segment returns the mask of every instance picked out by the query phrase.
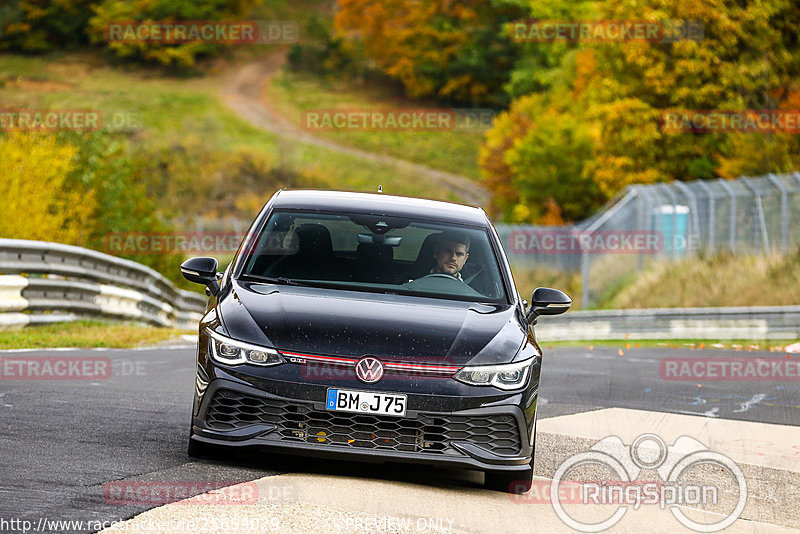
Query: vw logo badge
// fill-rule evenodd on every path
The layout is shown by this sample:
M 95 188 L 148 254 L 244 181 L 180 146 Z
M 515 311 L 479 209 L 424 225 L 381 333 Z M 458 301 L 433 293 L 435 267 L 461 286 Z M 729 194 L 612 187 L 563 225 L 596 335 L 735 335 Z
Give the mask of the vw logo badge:
M 377 358 L 370 356 L 365 356 L 356 363 L 355 369 L 356 377 L 361 381 L 365 383 L 374 383 L 379 381 L 383 377 L 384 371 L 383 365 Z

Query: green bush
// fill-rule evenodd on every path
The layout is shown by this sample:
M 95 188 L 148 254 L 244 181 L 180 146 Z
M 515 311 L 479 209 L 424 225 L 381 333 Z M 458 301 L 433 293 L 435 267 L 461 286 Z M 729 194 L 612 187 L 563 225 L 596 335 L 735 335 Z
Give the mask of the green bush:
M 173 44 L 154 42 L 108 42 L 105 31 L 109 23 L 129 21 L 184 21 L 237 20 L 247 15 L 260 0 L 18 0 L 4 0 L 0 6 L 0 50 L 40 53 L 74 47 L 91 43 L 104 46 L 121 58 L 176 67 L 192 67 L 198 57 L 219 53 L 224 45 L 199 42 Z
M 158 195 L 148 194 L 147 179 L 150 161 L 147 154 L 132 147 L 127 140 L 116 135 L 101 131 L 86 135 L 72 132 L 65 132 L 59 135 L 61 142 L 77 147 L 73 169 L 67 180 L 73 185 L 92 192 L 95 202 L 95 210 L 84 224 L 89 230 L 86 240 L 82 246 L 107 253 L 107 239 L 110 234 L 131 232 L 142 233 L 168 233 L 174 230 L 172 224 L 161 215 Z M 121 256 L 151 267 L 182 287 L 189 287 L 180 275 L 178 267 L 183 258 L 167 255 L 138 254 Z
M 88 41 L 84 30 L 89 19 L 93 13 L 92 9 L 100 0 L 3 0 L 0 10 L 0 50 L 10 50 L 24 52 L 44 52 L 56 49 L 64 49 L 84 44 Z
M 356 59 L 353 54 L 348 51 L 343 38 L 333 34 L 330 20 L 322 18 L 316 15 L 311 15 L 302 34 L 304 38 L 302 43 L 292 45 L 287 55 L 288 62 L 292 69 L 298 71 L 305 71 L 324 75 L 335 74 L 339 76 L 358 76 L 365 77 L 370 69 L 363 62 Z
M 94 16 L 90 19 L 87 30 L 93 43 L 106 43 L 106 47 L 119 57 L 169 66 L 190 67 L 194 65 L 197 58 L 220 52 L 223 45 L 200 42 L 191 42 L 170 44 L 166 43 L 138 41 L 134 42 L 116 41 L 107 41 L 106 29 L 110 23 L 128 21 L 187 21 L 232 20 L 242 19 L 258 0 L 103 0 L 94 10 Z

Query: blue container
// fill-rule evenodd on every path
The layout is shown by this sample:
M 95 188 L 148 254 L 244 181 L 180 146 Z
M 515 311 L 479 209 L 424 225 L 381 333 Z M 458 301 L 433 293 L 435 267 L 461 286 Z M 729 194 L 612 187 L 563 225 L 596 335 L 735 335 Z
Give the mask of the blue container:
M 663 205 L 656 207 L 653 211 L 653 230 L 661 233 L 663 244 L 662 254 L 667 255 L 673 258 L 677 258 L 685 256 L 688 250 L 688 223 L 689 207 L 684 205 Z

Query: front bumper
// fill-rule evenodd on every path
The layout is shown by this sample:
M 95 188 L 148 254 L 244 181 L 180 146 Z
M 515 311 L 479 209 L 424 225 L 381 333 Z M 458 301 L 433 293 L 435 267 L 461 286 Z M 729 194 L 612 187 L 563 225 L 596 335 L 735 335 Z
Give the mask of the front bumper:
M 409 408 L 404 418 L 353 413 L 334 412 L 325 410 L 325 385 L 305 384 L 301 390 L 284 382 L 274 382 L 272 387 L 256 388 L 229 375 L 212 379 L 201 397 L 193 418 L 191 439 L 208 444 L 242 447 L 255 446 L 283 453 L 376 462 L 405 462 L 485 470 L 512 471 L 529 469 L 533 451 L 530 438 L 531 410 L 535 411 L 535 395 L 525 411 L 519 404 L 520 394 L 499 401 L 490 401 L 465 410 L 462 397 L 407 392 Z M 267 393 L 272 390 L 283 394 Z

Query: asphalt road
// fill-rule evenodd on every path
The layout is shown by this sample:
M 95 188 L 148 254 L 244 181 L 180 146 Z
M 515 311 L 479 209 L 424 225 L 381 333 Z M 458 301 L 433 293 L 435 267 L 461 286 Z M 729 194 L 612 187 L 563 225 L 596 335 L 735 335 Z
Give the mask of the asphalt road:
M 663 380 L 661 373 L 661 359 L 672 360 L 702 358 L 725 359 L 756 359 L 785 360 L 786 355 L 781 353 L 735 351 L 720 349 L 695 350 L 683 349 L 638 349 L 622 350 L 622 356 L 617 348 L 560 348 L 545 351 L 540 390 L 540 417 L 549 417 L 609 407 L 617 407 L 787 425 L 800 426 L 800 378 L 784 381 L 741 380 L 735 381 Z M 794 355 L 790 361 L 797 362 L 800 356 Z
M 195 349 L 181 348 L 137 350 L 0 352 L 0 360 L 22 356 L 32 358 L 48 357 L 89 358 L 112 365 L 110 375 L 87 380 L 10 380 L 5 374 L 0 385 L 0 532 L 19 532 L 1 521 L 29 519 L 35 526 L 41 518 L 56 520 L 110 521 L 124 519 L 153 506 L 118 506 L 104 499 L 104 485 L 111 481 L 195 481 L 242 482 L 282 472 L 330 474 L 345 473 L 367 477 L 429 481 L 430 470 L 403 466 L 379 466 L 275 456 L 229 455 L 213 461 L 195 462 L 186 455 Z M 544 358 L 540 394 L 540 418 L 583 412 L 606 407 L 618 407 L 800 426 L 800 381 L 676 382 L 662 380 L 658 364 L 664 357 L 784 357 L 780 354 L 712 350 L 631 349 L 620 355 L 616 348 L 575 349 L 563 348 L 547 350 Z M 449 483 L 474 488 L 481 485 L 478 473 L 442 471 L 431 484 Z

